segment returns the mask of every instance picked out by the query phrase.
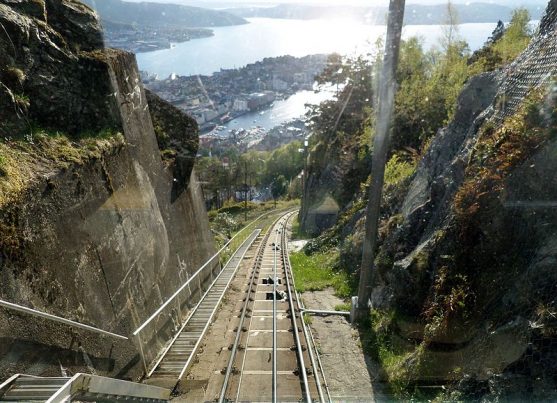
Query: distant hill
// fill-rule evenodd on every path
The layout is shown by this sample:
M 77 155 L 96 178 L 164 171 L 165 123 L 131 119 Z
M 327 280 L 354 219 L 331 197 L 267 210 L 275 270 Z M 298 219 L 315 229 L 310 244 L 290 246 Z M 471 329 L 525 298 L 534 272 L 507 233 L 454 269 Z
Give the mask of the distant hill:
M 213 27 L 245 24 L 247 21 L 241 17 L 224 11 L 220 11 L 181 5 L 144 2 L 137 3 L 127 2 L 120 0 L 81 0 L 85 3 L 91 6 L 96 10 L 103 21 L 109 21 L 114 23 L 129 24 L 135 24 L 153 26 L 159 25 L 196 28 L 201 27 Z
M 292 4 L 283 4 L 275 7 L 250 7 L 225 9 L 231 13 L 246 18 L 260 17 L 269 18 L 279 18 L 308 20 L 313 19 L 336 18 L 342 17 L 354 19 L 371 24 L 384 24 L 386 20 L 387 8 L 383 7 L 331 6 L 298 5 Z M 455 4 L 458 14 L 459 23 L 477 23 L 496 22 L 500 20 L 509 21 L 513 8 L 496 4 L 485 3 Z M 441 4 L 435 5 L 427 5 L 407 4 L 404 23 L 414 25 L 433 25 L 445 23 L 446 5 Z M 539 19 L 543 10 L 536 6 L 530 6 L 529 10 L 533 19 Z

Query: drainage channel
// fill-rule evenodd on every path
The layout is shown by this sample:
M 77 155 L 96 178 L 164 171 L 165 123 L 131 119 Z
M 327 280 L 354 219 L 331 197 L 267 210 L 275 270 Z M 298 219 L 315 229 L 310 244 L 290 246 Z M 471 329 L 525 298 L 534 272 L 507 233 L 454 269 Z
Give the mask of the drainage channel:
M 184 375 L 193 360 L 201 342 L 222 300 L 227 289 L 249 248 L 262 231 L 258 229 L 253 231 L 227 263 L 193 311 L 189 318 L 162 358 L 149 378 L 144 383 L 159 385 L 176 384 Z

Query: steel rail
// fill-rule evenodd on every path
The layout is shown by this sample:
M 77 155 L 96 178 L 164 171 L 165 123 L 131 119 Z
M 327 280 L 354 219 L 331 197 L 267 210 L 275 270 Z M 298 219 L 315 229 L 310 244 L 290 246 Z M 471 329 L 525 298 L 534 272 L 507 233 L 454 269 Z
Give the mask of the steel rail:
M 286 226 L 291 216 L 288 216 L 284 223 L 282 233 L 281 252 L 286 281 L 286 286 L 289 300 L 289 304 L 293 326 L 293 332 L 295 336 L 296 347 L 300 369 L 299 370 L 302 378 L 305 396 L 305 400 L 309 403 L 312 402 L 309 386 L 304 358 L 298 328 L 296 314 L 296 308 L 293 301 L 292 294 L 292 285 L 290 281 L 289 262 L 286 237 Z M 301 321 L 304 318 L 300 315 Z
M 242 361 L 241 370 L 239 376 L 238 387 L 236 393 L 236 397 L 235 401 L 240 401 L 240 396 L 241 388 L 243 380 L 244 373 L 244 369 L 246 365 L 247 357 L 247 353 L 244 353 Z M 246 346 L 246 350 L 249 345 L 249 343 L 253 324 L 253 320 L 249 320 L 249 326 L 247 330 Z M 263 258 L 263 253 L 262 255 L 262 260 Z M 255 302 L 255 297 L 254 300 Z
M 303 317 L 296 318 L 296 310 L 294 300 L 294 295 L 299 299 L 293 288 L 294 280 L 291 273 L 287 272 L 290 268 L 286 237 L 286 226 L 293 213 L 291 212 L 277 219 L 271 226 L 258 248 L 253 271 L 250 278 L 245 302 L 243 305 L 237 332 L 231 350 L 218 402 L 223 403 L 227 401 L 226 397 L 228 390 L 241 339 L 241 330 L 246 319 L 250 296 L 254 291 L 253 286 L 261 265 L 267 244 L 273 232 L 275 232 L 273 248 L 273 317 L 272 380 L 272 402 L 281 401 L 278 394 L 277 367 L 278 350 L 277 335 L 277 281 L 279 264 L 282 262 L 285 273 L 286 287 L 288 293 L 290 310 L 292 314 L 293 331 L 296 343 L 297 356 L 299 365 L 299 374 L 303 384 L 303 401 L 311 402 L 311 396 L 301 340 L 297 320 L 299 319 L 303 321 Z M 237 387 L 236 400 L 239 400 L 239 395 L 242 382 L 243 369 L 245 364 L 246 356 L 244 355 L 240 373 L 240 379 Z M 321 402 L 325 402 L 319 379 L 319 374 L 315 372 Z M 318 368 L 311 349 L 309 349 L 310 358 L 314 368 Z M 309 339 L 302 321 L 302 328 L 309 344 Z
M 283 216 L 281 216 L 276 219 L 268 229 L 267 238 L 262 244 L 262 248 L 260 258 L 261 256 L 261 265 L 263 264 L 263 260 L 265 253 L 266 244 L 274 228 Z M 247 354 L 244 354 L 242 365 L 242 369 L 240 372 L 240 378 L 237 392 L 236 397 L 236 401 L 239 401 L 240 392 L 245 364 L 246 362 Z M 251 319 L 247 334 L 246 347 L 249 345 L 249 340 L 251 332 L 251 328 L 253 323 L 253 318 Z
M 243 380 L 243 374 L 247 359 L 247 353 L 244 353 L 242 361 L 241 370 L 239 375 L 238 386 L 236 393 L 236 397 L 235 401 L 239 401 L 240 391 L 241 391 L 241 387 Z M 264 247 L 270 236 L 270 231 L 269 231 L 262 248 L 260 258 L 260 264 L 258 267 L 258 274 L 260 270 L 263 263 L 264 253 L 265 247 Z M 250 338 L 253 322 L 253 320 L 250 320 L 248 330 L 247 328 L 246 349 L 249 345 Z M 249 304 L 249 297 L 247 297 L 245 302 Z M 255 296 L 254 298 L 254 304 L 255 302 Z
M 273 248 L 273 315 L 272 328 L 273 332 L 272 341 L 272 403 L 277 403 L 277 300 L 276 296 L 277 288 L 277 251 L 278 235 L 279 234 L 275 233 L 275 240 Z M 275 231 L 279 231 L 276 228 Z
M 313 348 L 315 354 L 315 358 L 312 358 L 312 349 L 308 348 L 312 362 L 315 369 L 315 359 L 317 359 L 318 367 L 323 379 L 323 381 L 329 402 L 333 402 L 331 395 L 326 378 L 325 373 L 319 352 L 317 349 L 317 345 L 312 332 L 311 327 L 306 325 L 304 321 L 302 321 L 302 327 L 304 331 L 305 336 L 309 343 L 308 335 L 311 340 L 311 344 Z M 296 292 L 298 299 L 298 306 L 302 308 L 304 307 L 304 305 L 300 298 L 300 294 Z M 320 391 L 320 398 L 323 394 L 320 381 L 318 384 L 318 391 Z
M 0 306 L 9 309 L 17 311 L 46 319 L 52 321 L 68 325 L 72 327 L 78 328 L 92 332 L 108 336 L 122 340 L 129 340 L 129 338 L 125 336 L 104 330 L 91 326 L 50 314 L 30 308 L 26 307 L 6 301 L 0 299 Z
M 293 273 L 288 250 L 288 240 L 285 244 L 286 256 L 285 267 L 287 267 L 290 272 L 292 280 L 292 286 L 296 295 L 296 304 L 301 313 L 301 325 L 304 336 L 309 347 L 307 348 L 316 379 L 316 383 L 318 391 L 320 402 L 325 402 L 325 396 L 324 398 L 322 387 L 317 368 L 320 370 L 328 397 L 329 402 L 332 401 L 324 371 L 311 330 L 304 322 L 303 314 L 305 310 L 303 303 L 299 294 L 296 290 L 295 283 L 295 279 Z M 317 357 L 318 366 L 315 361 Z M 315 350 L 315 356 L 313 351 L 313 350 Z
M 254 268 L 251 275 L 248 291 L 245 302 L 243 306 L 238 328 L 231 352 L 231 354 L 228 362 L 222 387 L 218 402 L 223 403 L 225 400 L 226 393 L 232 372 L 233 367 L 241 336 L 241 330 L 243 326 L 247 312 L 250 296 L 253 291 L 253 287 L 256 276 L 259 271 L 258 268 L 261 264 L 265 245 L 270 235 L 270 231 L 267 231 L 258 248 L 256 255 Z M 272 224 L 272 228 L 280 218 L 280 217 Z

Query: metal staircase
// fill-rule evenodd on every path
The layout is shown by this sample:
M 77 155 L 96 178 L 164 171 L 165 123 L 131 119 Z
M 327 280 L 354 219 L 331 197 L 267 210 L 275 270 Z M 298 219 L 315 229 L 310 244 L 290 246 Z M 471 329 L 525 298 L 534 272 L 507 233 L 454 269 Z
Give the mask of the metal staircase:
M 183 376 L 194 358 L 197 350 L 224 296 L 241 263 L 250 247 L 260 235 L 261 230 L 256 228 L 248 237 L 229 260 L 195 308 L 192 314 L 185 323 L 176 336 L 164 351 L 150 373 L 145 383 L 163 386 L 172 388 Z
M 167 402 L 170 398 L 170 390 L 154 386 L 146 385 L 93 375 L 79 373 L 72 377 L 38 377 L 20 374 L 15 375 L 0 385 L 0 402 L 43 402 L 52 403 L 78 401 L 113 402 L 124 401 L 147 402 Z

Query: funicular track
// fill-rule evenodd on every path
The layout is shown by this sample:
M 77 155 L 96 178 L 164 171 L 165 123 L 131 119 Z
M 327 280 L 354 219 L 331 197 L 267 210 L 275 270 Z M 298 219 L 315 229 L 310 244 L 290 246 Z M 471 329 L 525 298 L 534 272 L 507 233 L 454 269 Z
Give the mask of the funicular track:
M 315 356 L 307 336 L 307 330 L 304 324 L 297 295 L 295 291 L 288 255 L 286 233 L 286 225 L 294 213 L 290 212 L 277 220 L 262 240 L 256 253 L 249 282 L 233 344 L 229 347 L 230 353 L 218 402 L 235 401 L 263 401 L 267 402 L 288 401 L 325 401 L 322 390 L 320 377 L 316 370 Z

